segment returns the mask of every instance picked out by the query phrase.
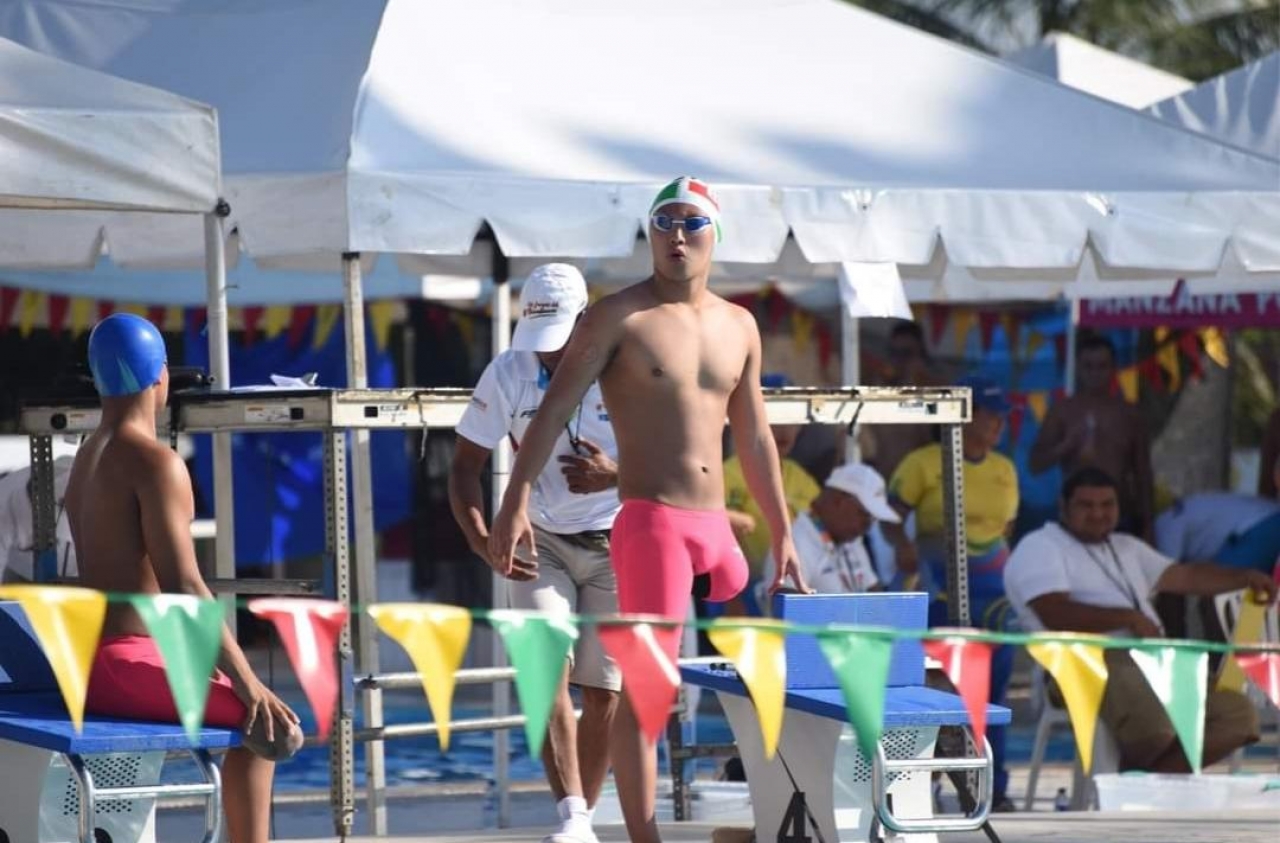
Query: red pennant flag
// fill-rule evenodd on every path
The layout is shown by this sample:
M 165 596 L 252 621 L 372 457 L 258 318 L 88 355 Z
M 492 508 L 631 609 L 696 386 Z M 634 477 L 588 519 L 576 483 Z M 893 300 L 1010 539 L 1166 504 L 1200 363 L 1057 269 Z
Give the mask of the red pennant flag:
M 1150 386 L 1154 389 L 1158 389 L 1162 388 L 1163 384 L 1161 373 L 1161 369 L 1157 360 L 1153 357 L 1143 360 L 1139 365 L 1138 370 Z
M 285 598 L 263 598 L 249 601 L 248 608 L 252 613 L 274 623 L 291 663 L 316 717 L 319 736 L 324 740 L 331 730 L 339 690 L 336 667 L 336 645 L 348 613 L 343 604 L 326 600 Z
M 114 302 L 110 301 L 99 301 L 97 304 L 98 321 L 102 321 L 112 314 L 115 310 Z
M 1023 425 L 1026 409 L 1025 404 L 1016 404 L 1011 409 L 1008 416 L 1008 423 L 1010 439 L 1009 440 L 1011 447 L 1016 447 L 1019 439 L 1019 435 Z
M 151 306 L 147 311 L 146 319 L 163 332 L 165 324 L 166 308 L 163 306 Z
M 288 344 L 291 349 L 297 348 L 304 338 L 307 329 L 314 319 L 316 310 L 315 305 L 301 305 L 293 308 L 288 331 Z
M 1067 352 L 1068 338 L 1066 334 L 1061 334 L 1054 337 L 1054 344 L 1056 364 L 1060 368 L 1064 367 L 1066 362 Z
M 987 707 L 989 700 L 992 644 L 957 637 L 923 642 L 925 653 L 940 662 L 945 673 L 955 686 L 961 697 L 969 714 L 976 746 L 981 748 L 986 728 Z
M 597 629 L 603 648 L 620 667 L 624 688 L 642 731 L 650 741 L 656 741 L 665 728 L 680 684 L 680 677 L 675 662 L 681 629 L 677 626 L 656 626 L 643 622 L 602 624 Z
M 995 312 L 987 311 L 982 311 L 978 314 L 981 348 L 984 353 L 988 352 L 992 344 L 995 330 L 1000 320 L 1000 314 Z M 1012 349 L 1012 342 L 1010 342 L 1010 349 Z
M 1280 707 L 1280 653 L 1273 652 L 1238 654 L 1234 658 L 1245 673 L 1276 707 Z
M 1200 348 L 1196 333 L 1188 331 L 1180 336 L 1178 344 L 1184 355 L 1189 360 L 1191 377 L 1197 380 L 1202 379 L 1203 371 L 1200 358 Z
M 834 347 L 834 342 L 831 332 L 824 326 L 820 325 L 816 333 L 816 345 L 820 366 L 825 370 L 833 357 Z
M 11 323 L 20 294 L 19 290 L 14 288 L 5 287 L 0 289 L 0 332 L 7 331 Z
M 782 294 L 774 287 L 770 287 L 764 294 L 764 303 L 767 323 L 770 330 L 776 329 L 784 316 L 791 310 L 790 304 Z
M 929 334 L 931 347 L 937 347 L 946 331 L 948 319 L 948 309 L 943 305 L 932 304 L 928 306 L 929 320 Z
M 265 308 L 257 306 L 243 308 L 242 314 L 244 333 L 245 331 L 244 341 L 246 346 L 252 346 L 256 341 L 258 334 L 258 327 L 264 315 Z
M 55 295 L 49 296 L 48 309 L 48 326 L 51 333 L 58 334 L 62 333 L 70 305 L 70 299 L 66 295 Z

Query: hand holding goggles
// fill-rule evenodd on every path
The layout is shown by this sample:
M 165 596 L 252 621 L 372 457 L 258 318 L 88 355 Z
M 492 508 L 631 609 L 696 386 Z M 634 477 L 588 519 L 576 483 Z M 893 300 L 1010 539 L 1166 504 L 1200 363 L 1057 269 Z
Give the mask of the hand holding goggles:
M 665 233 L 673 231 L 677 226 L 682 227 L 687 234 L 692 235 L 713 229 L 713 221 L 711 217 L 701 215 L 688 217 L 684 219 L 676 219 L 667 214 L 656 213 L 651 216 L 651 222 L 654 228 Z

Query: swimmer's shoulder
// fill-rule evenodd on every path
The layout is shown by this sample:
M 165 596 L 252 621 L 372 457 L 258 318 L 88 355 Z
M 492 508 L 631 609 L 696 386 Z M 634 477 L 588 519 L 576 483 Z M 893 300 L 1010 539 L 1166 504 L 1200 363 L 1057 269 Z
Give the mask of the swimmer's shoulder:
M 96 470 L 119 477 L 136 490 L 154 489 L 167 493 L 177 491 L 184 482 L 189 484 L 189 476 L 185 464 L 175 451 L 158 441 L 141 435 L 116 435 L 105 445 Z

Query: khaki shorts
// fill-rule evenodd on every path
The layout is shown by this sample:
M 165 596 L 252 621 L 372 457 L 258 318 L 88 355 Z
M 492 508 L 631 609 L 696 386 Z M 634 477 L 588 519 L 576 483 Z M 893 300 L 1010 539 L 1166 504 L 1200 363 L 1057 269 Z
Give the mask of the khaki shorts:
M 572 535 L 557 535 L 535 527 L 535 539 L 538 557 L 538 577 L 531 581 L 508 581 L 508 593 L 511 607 L 557 614 L 603 615 L 618 613 L 615 575 L 610 561 L 609 540 L 606 533 L 588 533 Z M 583 626 L 570 659 L 570 682 L 577 685 L 616 691 L 621 690 L 621 673 L 615 662 L 606 655 L 594 626 Z

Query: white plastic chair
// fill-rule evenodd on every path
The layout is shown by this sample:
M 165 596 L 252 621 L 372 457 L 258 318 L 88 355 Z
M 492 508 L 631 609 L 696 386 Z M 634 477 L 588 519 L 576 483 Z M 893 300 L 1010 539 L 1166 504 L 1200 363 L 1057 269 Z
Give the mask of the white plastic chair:
M 1067 708 L 1054 705 L 1049 696 L 1047 676 L 1043 668 L 1037 664 L 1032 667 L 1031 687 L 1032 713 L 1038 717 L 1023 811 L 1033 810 L 1040 770 L 1052 730 L 1057 727 L 1072 728 Z M 1091 773 L 1086 777 L 1078 752 L 1074 762 L 1071 806 L 1074 811 L 1097 808 L 1097 793 L 1092 778 L 1093 774 L 1118 772 L 1119 768 L 1119 750 L 1106 724 L 1098 720 L 1095 730 Z
M 1227 640 L 1232 640 L 1245 595 L 1245 590 L 1221 593 L 1214 596 L 1214 604 L 1218 619 Z M 1245 693 L 1254 704 L 1258 711 L 1260 722 L 1269 715 L 1273 721 L 1278 732 L 1277 753 L 1277 762 L 1280 766 L 1280 710 L 1273 706 L 1262 691 L 1250 682 L 1246 684 Z M 1267 608 L 1264 616 L 1262 643 L 1280 643 L 1280 610 L 1273 604 Z M 1232 773 L 1238 772 L 1243 762 L 1244 748 L 1240 748 L 1230 755 L 1229 768 Z

